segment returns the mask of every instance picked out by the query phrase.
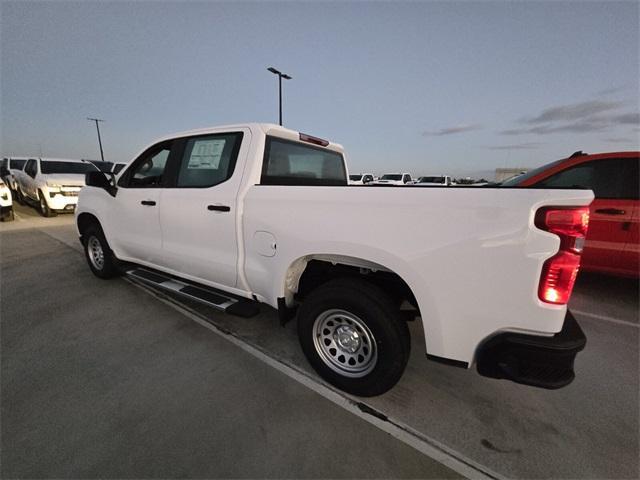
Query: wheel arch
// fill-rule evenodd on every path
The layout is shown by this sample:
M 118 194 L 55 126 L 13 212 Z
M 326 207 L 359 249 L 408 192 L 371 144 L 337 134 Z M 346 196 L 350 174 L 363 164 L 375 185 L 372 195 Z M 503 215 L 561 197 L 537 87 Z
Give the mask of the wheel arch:
M 82 238 L 87 228 L 92 225 L 96 225 L 102 228 L 102 226 L 99 220 L 96 216 L 91 213 L 87 212 L 81 212 L 78 216 L 76 221 L 78 232 L 82 240 Z
M 358 276 L 374 283 L 397 298 L 404 296 L 417 309 L 416 316 L 420 316 L 427 353 L 441 354 L 443 342 L 440 307 L 443 308 L 432 295 L 428 279 L 421 275 L 410 263 L 387 252 L 373 251 L 365 258 L 349 254 L 310 253 L 288 262 L 288 267 L 284 270 L 282 283 L 277 286 L 279 290 L 277 297 L 281 297 L 281 305 L 294 306 L 297 298 L 304 300 L 305 288 L 317 286 L 339 276 Z M 328 274 L 318 276 L 315 282 L 308 283 L 308 275 L 318 273 L 316 269 L 318 266 L 316 262 L 324 262 L 325 270 L 330 265 Z
M 287 305 L 292 305 L 295 298 L 303 298 L 311 291 L 321 285 L 333 279 L 347 277 L 358 278 L 384 288 L 393 297 L 409 301 L 415 308 L 419 310 L 417 298 L 412 288 L 402 275 L 384 265 L 362 258 L 339 254 L 309 254 L 292 261 L 286 271 L 284 279 L 284 297 Z

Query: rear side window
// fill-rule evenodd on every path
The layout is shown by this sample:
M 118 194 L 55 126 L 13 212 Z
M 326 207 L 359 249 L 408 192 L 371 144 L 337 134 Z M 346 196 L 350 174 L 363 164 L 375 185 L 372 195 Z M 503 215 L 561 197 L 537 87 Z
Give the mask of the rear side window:
M 537 183 L 536 186 L 551 188 L 557 187 L 566 188 L 588 188 L 593 190 L 596 198 L 605 199 L 639 199 L 639 166 L 640 160 L 636 158 L 620 158 L 599 160 L 583 163 L 557 173 Z
M 346 186 L 348 182 L 344 164 L 343 156 L 339 153 L 327 149 L 272 137 L 267 137 L 261 180 L 261 184 L 270 185 L 301 185 Z
M 230 178 L 233 173 L 243 134 L 239 132 L 204 136 L 191 138 L 186 141 L 178 174 L 177 188 L 196 187 L 210 187 L 221 183 Z

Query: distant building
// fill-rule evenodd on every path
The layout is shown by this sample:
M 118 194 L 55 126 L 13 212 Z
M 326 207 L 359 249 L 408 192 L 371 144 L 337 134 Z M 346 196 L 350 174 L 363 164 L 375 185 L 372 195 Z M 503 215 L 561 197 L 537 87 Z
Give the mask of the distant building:
M 495 173 L 495 181 L 500 182 L 504 181 L 514 176 L 520 174 L 525 173 L 530 169 L 527 167 L 523 167 L 521 168 L 517 167 L 515 168 L 496 168 Z

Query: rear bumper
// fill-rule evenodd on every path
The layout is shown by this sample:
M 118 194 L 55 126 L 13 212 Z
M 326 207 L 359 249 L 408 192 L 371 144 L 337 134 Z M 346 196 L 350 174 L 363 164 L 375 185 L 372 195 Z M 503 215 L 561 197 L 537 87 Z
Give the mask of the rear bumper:
M 586 338 L 582 330 L 571 313 L 567 311 L 562 330 L 552 337 L 545 337 L 509 332 L 504 332 L 492 337 L 482 344 L 477 355 L 477 369 L 479 374 L 486 377 L 507 379 L 517 383 L 549 389 L 555 389 L 563 387 L 572 382 L 575 377 L 573 366 L 576 354 L 585 348 Z

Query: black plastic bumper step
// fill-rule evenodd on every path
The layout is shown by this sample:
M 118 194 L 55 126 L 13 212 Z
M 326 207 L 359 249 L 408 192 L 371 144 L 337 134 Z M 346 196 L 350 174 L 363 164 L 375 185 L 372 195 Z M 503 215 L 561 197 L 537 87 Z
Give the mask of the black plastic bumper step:
M 163 273 L 142 268 L 134 268 L 127 271 L 126 274 L 135 279 L 140 280 L 150 286 L 169 291 L 179 295 L 233 315 L 247 318 L 252 317 L 258 314 L 260 310 L 257 302 L 246 299 L 233 297 L 221 291 L 208 287 L 194 285 Z

